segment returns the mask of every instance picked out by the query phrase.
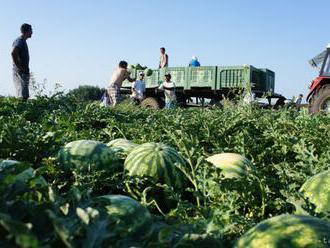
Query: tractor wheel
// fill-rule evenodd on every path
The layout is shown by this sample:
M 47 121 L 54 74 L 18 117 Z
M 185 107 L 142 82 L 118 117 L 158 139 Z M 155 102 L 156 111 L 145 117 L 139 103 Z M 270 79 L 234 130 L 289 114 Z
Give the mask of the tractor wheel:
M 327 84 L 323 86 L 314 93 L 311 99 L 309 106 L 309 112 L 312 113 L 322 113 L 326 114 L 330 113 L 330 85 L 328 84 Z
M 155 109 L 160 109 L 161 107 L 159 102 L 156 98 L 150 97 L 149 97 L 145 99 L 141 102 L 141 106 L 144 107 Z
M 209 101 L 209 106 L 212 108 L 222 108 L 223 106 L 223 105 L 220 99 L 218 98 L 212 98 L 210 102 Z

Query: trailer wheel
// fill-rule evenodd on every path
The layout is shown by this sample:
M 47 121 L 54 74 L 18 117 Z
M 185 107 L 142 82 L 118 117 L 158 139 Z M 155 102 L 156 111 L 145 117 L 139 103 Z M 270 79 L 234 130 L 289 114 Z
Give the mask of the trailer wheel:
M 330 112 L 330 85 L 328 84 L 327 84 L 323 86 L 314 93 L 311 99 L 309 106 L 309 112 L 312 113 L 318 113 L 329 114 Z
M 210 102 L 209 101 L 209 106 L 212 108 L 222 108 L 223 106 L 221 101 L 220 98 L 212 98 Z
M 155 109 L 160 109 L 161 107 L 159 102 L 156 98 L 150 97 L 149 97 L 145 99 L 141 102 L 141 106 L 144 107 Z

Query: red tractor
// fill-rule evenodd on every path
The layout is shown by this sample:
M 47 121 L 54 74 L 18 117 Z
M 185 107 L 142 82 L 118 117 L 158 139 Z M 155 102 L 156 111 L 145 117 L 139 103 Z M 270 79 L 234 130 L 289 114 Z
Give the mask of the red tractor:
M 313 67 L 317 67 L 321 66 L 320 71 L 319 77 L 314 80 L 310 86 L 310 91 L 307 97 L 307 101 L 309 102 L 309 111 L 312 113 L 319 113 L 317 112 L 326 113 L 330 113 L 330 43 L 326 50 L 320 54 L 310 61 L 310 63 Z

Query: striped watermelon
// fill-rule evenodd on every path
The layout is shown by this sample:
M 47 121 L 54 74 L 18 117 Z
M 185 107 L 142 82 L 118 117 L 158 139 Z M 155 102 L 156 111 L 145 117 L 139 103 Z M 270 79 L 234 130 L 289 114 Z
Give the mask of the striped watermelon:
M 314 204 L 316 207 L 315 211 L 319 213 L 324 212 L 324 213 L 329 212 L 330 212 L 330 170 L 323 172 L 312 177 L 306 181 L 303 185 L 300 190 L 303 193 L 304 197 L 308 198 L 310 202 Z
M 182 157 L 175 149 L 164 144 L 158 143 L 145 143 L 134 148 L 129 154 L 125 161 L 124 167 L 127 172 L 128 176 L 147 176 L 151 177 L 160 183 L 166 184 L 175 188 L 179 189 L 183 187 L 183 175 L 181 171 L 177 168 L 177 165 L 183 166 L 185 165 L 185 161 Z
M 253 166 L 250 160 L 239 154 L 233 153 L 220 153 L 222 154 L 217 154 L 205 159 L 216 167 L 221 169 L 223 174 L 225 178 L 238 178 L 245 177 L 249 175 L 249 171 L 253 168 Z
M 145 76 L 149 77 L 152 76 L 153 72 L 152 69 L 148 68 L 147 67 L 144 71 Z
M 151 215 L 147 209 L 135 200 L 129 197 L 121 195 L 106 195 L 95 198 L 95 201 L 98 202 L 98 210 L 105 211 L 110 218 L 110 223 L 114 226 L 111 226 L 111 232 L 114 232 L 122 237 L 132 235 L 136 235 L 140 237 L 144 237 L 151 233 L 152 227 L 152 219 Z
M 234 247 L 239 248 L 260 248 L 264 247 L 271 248 L 282 248 L 286 247 L 291 248 L 299 248 L 303 247 L 316 248 L 325 248 L 329 247 L 330 233 L 330 223 L 315 217 L 298 215 L 281 215 L 264 221 L 255 226 L 240 238 Z
M 116 151 L 118 151 L 118 153 L 121 153 L 127 156 L 132 149 L 133 149 L 138 145 L 126 139 L 120 138 L 118 139 L 116 139 L 111 141 L 106 145 Z
M 117 156 L 113 150 L 112 150 L 104 144 L 96 141 L 88 140 L 80 140 L 71 142 L 66 145 L 59 151 L 58 155 L 58 159 L 61 165 L 68 169 L 72 168 L 78 172 L 90 172 L 98 169 L 113 170 L 121 167 L 120 159 Z

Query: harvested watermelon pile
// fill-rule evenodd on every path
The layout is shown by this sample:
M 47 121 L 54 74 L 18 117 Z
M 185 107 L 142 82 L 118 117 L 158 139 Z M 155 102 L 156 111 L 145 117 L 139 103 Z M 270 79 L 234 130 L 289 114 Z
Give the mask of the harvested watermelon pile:
M 287 109 L 277 111 L 260 109 L 252 106 L 226 105 L 221 109 L 183 109 L 155 111 L 124 103 L 115 108 L 103 108 L 97 103 L 78 104 L 66 96 L 58 95 L 53 97 L 40 97 L 25 103 L 15 99 L 0 98 L 0 247 L 275 247 L 330 247 L 330 118 L 326 116 L 311 116 L 304 112 Z

